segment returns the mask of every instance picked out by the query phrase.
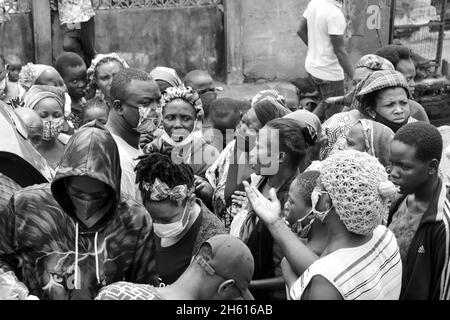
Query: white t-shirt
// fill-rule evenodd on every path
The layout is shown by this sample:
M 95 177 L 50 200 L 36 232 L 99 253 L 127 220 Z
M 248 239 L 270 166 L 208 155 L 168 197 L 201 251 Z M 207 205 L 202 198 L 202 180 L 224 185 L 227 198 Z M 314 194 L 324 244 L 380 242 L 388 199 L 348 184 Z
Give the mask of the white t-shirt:
M 136 159 L 143 154 L 142 150 L 133 148 L 127 142 L 117 135 L 111 133 L 118 147 L 119 154 L 122 173 L 121 178 L 121 193 L 126 194 L 141 204 L 141 198 L 138 186 L 135 182 L 136 176 L 134 169 L 137 163 Z
M 346 27 L 346 21 L 343 12 L 341 11 L 342 5 L 335 0 L 311 0 L 302 16 L 307 19 L 308 37 L 308 50 L 305 65 L 306 71 L 315 77 L 323 80 L 334 81 L 339 81 L 344 80 L 344 70 L 340 65 L 332 45 L 330 35 L 344 35 Z

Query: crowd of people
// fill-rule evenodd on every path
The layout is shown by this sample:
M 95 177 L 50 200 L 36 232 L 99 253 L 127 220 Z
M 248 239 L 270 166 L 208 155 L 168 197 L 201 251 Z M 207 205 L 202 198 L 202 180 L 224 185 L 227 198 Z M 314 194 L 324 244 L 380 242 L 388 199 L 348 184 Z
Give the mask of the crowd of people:
M 193 70 L 181 78 L 173 68 L 160 66 L 149 72 L 132 68 L 117 53 L 97 54 L 90 61 L 74 52 L 63 52 L 51 66 L 22 61 L 19 56 L 0 57 L 0 74 L 6 81 L 0 92 L 0 117 L 4 139 L 15 143 L 3 146 L 0 165 L 0 299 L 169 300 L 255 299 L 260 300 L 396 300 L 401 299 L 450 300 L 450 199 L 446 179 L 440 168 L 444 140 L 413 96 L 415 70 L 409 49 L 399 45 L 386 46 L 351 65 L 341 43 L 344 23 L 332 0 L 319 0 L 331 6 L 327 41 L 313 26 L 321 19 L 312 0 L 300 25 L 299 36 L 309 46 L 306 68 L 311 82 L 322 96 L 322 102 L 312 111 L 302 108 L 298 100 L 274 90 L 261 91 L 249 101 L 238 98 L 219 98 L 212 76 L 202 70 Z M 318 64 L 322 42 L 328 41 L 327 50 L 336 54 L 325 62 L 333 67 Z M 344 73 L 354 81 L 351 89 L 344 92 Z

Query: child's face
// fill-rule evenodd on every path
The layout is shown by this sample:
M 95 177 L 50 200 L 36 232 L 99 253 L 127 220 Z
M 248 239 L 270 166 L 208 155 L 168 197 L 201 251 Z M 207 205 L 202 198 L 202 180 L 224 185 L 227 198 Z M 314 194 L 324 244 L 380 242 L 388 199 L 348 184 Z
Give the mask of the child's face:
M 296 178 L 292 183 L 289 190 L 289 195 L 288 199 L 285 204 L 283 213 L 287 220 L 291 226 L 300 219 L 304 217 L 311 212 L 311 208 L 305 202 L 303 198 L 299 193 L 299 188 L 301 188 L 298 183 Z
M 344 150 L 354 150 L 362 152 L 366 152 L 365 138 L 364 135 L 363 128 L 360 122 L 350 129 L 347 135 L 346 140 L 344 144 Z
M 90 108 L 85 111 L 83 120 L 83 124 L 85 124 L 91 121 L 96 120 L 100 121 L 102 124 L 106 125 L 108 119 L 108 115 L 106 111 L 104 109 L 96 107 L 97 108 Z
M 64 81 L 67 87 L 69 95 L 73 98 L 77 99 L 81 99 L 85 95 L 86 81 L 86 65 L 80 65 L 82 66 L 69 67 L 65 70 Z

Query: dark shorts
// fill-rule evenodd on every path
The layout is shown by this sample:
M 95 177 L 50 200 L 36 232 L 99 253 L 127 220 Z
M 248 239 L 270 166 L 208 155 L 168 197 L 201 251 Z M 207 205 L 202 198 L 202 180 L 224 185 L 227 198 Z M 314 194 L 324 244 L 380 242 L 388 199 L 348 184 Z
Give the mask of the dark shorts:
M 328 98 L 333 97 L 343 96 L 345 92 L 344 89 L 344 80 L 338 81 L 333 81 L 323 80 L 315 77 L 309 74 L 308 74 L 311 81 L 315 86 L 320 95 L 320 100 L 324 100 Z
M 90 20 L 81 23 L 81 29 L 69 29 L 66 24 L 61 25 L 63 37 L 63 50 L 67 52 L 74 52 L 80 55 L 84 60 L 88 68 L 90 66 L 92 59 L 96 56 L 95 45 L 95 21 L 93 16 Z

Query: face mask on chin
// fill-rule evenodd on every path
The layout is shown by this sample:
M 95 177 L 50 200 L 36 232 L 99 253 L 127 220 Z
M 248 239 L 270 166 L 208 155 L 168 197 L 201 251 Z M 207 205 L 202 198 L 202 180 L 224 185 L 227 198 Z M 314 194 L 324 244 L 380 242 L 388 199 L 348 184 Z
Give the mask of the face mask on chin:
M 189 223 L 192 209 L 191 211 L 192 205 L 188 202 L 184 209 L 181 219 L 175 222 L 167 224 L 163 224 L 153 223 L 154 231 L 157 236 L 162 239 L 174 238 L 180 235 L 185 229 Z
M 298 234 L 300 238 L 305 239 L 307 239 L 313 223 L 314 223 L 315 219 L 314 213 L 310 211 L 310 213 L 306 215 L 302 218 L 297 220 L 292 226 L 291 229 L 294 233 Z
M 146 134 L 153 133 L 159 126 L 161 122 L 161 118 L 160 114 L 161 113 L 156 110 L 157 116 L 153 117 L 150 116 L 150 113 L 155 110 L 151 108 L 147 108 L 139 107 L 139 115 L 140 115 L 138 124 L 136 128 L 137 131 L 141 134 Z
M 393 122 L 389 120 L 377 113 L 376 114 L 374 121 L 382 124 L 388 127 L 395 133 L 401 128 L 408 123 L 409 119 L 409 116 L 404 122 L 400 123 Z
M 176 148 L 178 147 L 182 147 L 186 146 L 192 142 L 196 136 L 201 136 L 201 131 L 195 130 L 197 126 L 197 119 L 194 124 L 194 128 L 192 132 L 189 133 L 187 130 L 183 129 L 177 129 L 173 130 L 171 136 L 164 130 L 164 132 L 161 138 L 162 140 L 171 146 Z

